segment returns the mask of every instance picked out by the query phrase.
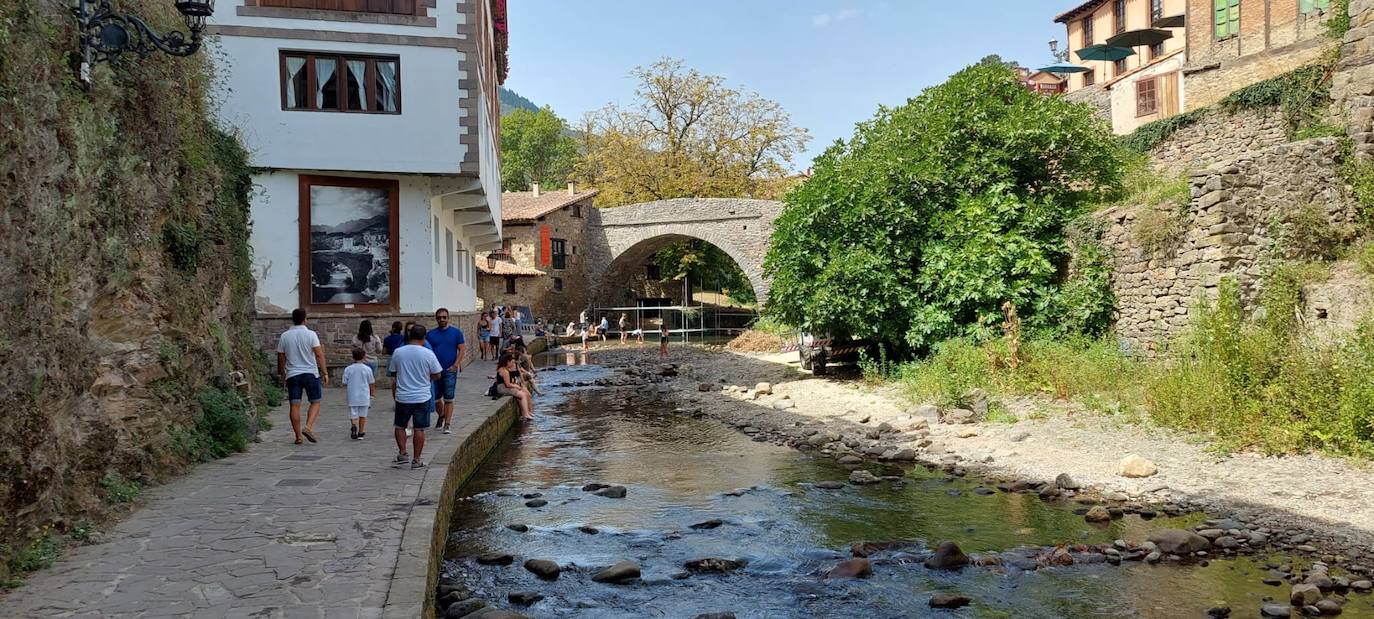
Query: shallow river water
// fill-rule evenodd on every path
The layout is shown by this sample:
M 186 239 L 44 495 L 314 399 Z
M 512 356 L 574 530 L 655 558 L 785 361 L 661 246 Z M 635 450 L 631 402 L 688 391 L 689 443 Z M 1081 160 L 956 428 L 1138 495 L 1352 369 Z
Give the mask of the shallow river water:
M 905 483 L 821 490 L 812 482 L 848 479 L 850 469 L 826 457 L 759 442 L 719 423 L 677 415 L 657 394 L 593 387 L 550 388 L 537 402 L 537 422 L 517 430 L 460 493 L 446 551 L 444 575 L 457 577 L 494 605 L 513 608 L 532 617 L 693 617 L 700 613 L 732 611 L 739 617 L 1203 617 L 1208 607 L 1230 606 L 1234 617 L 1257 617 L 1265 596 L 1286 600 L 1289 586 L 1262 585 L 1267 561 L 1302 563 L 1277 556 L 1214 560 L 1206 566 L 1149 565 L 1133 562 L 1020 570 L 1013 567 L 969 567 L 957 572 L 930 571 L 909 555 L 893 552 L 874 554 L 871 579 L 825 580 L 822 574 L 848 555 L 852 542 L 903 539 L 919 543 L 910 553 L 953 539 L 969 554 L 1078 542 L 1142 541 L 1152 527 L 1191 527 L 1203 516 L 1144 520 L 1134 515 L 1101 526 L 1088 524 L 1067 502 L 1046 503 L 1033 494 L 975 493 L 981 480 L 954 478 L 922 468 L 869 468 L 877 475 L 905 475 Z M 627 585 L 595 584 L 590 577 L 598 569 L 628 558 L 642 565 L 642 579 Z M 733 573 L 684 576 L 683 562 L 707 557 L 748 560 L 745 567 Z M 592 365 L 560 368 L 545 375 L 543 383 L 583 382 L 607 375 L 607 369 Z M 543 582 L 521 566 L 529 558 L 552 559 L 564 567 L 559 580 Z M 972 605 L 956 611 L 931 609 L 927 602 L 936 591 L 970 596 Z M 629 489 L 625 499 L 605 498 L 580 490 L 588 481 L 624 485 Z M 1343 616 L 1374 617 L 1369 596 L 1352 596 Z M 514 591 L 534 591 L 544 598 L 530 607 L 512 607 L 506 595 Z M 474 558 L 485 553 L 509 553 L 516 561 L 508 566 L 480 566 Z M 539 493 L 548 505 L 532 509 L 523 495 Z M 700 531 L 690 526 L 715 518 L 725 524 Z M 528 532 L 518 532 L 507 525 L 527 525 Z

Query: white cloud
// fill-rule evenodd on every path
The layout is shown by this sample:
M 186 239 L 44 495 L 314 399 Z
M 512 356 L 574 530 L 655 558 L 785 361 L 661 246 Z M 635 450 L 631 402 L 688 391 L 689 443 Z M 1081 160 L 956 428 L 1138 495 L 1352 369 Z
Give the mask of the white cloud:
M 814 27 L 824 27 L 836 22 L 846 21 L 859 15 L 859 11 L 855 9 L 843 9 L 833 14 L 827 13 L 814 15 L 810 18 Z

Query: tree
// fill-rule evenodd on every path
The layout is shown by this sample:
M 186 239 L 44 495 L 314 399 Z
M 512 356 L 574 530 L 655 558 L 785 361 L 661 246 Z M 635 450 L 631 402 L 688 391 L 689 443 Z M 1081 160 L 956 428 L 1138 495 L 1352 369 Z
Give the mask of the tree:
M 579 176 L 600 189 L 598 204 L 615 205 L 681 197 L 763 197 L 759 191 L 773 187 L 787 173 L 787 166 L 810 138 L 806 130 L 793 125 L 788 114 L 777 102 L 727 87 L 723 79 L 686 68 L 681 60 L 665 58 L 647 67 L 637 67 L 629 74 L 638 81 L 635 103 L 626 106 L 612 104 L 587 116 L 581 127 L 583 154 L 577 169 Z
M 556 187 L 565 183 L 571 175 L 575 163 L 577 146 L 575 138 L 569 133 L 567 123 L 546 106 L 536 111 L 521 108 L 504 115 L 501 122 L 501 175 L 503 188 L 508 191 L 527 191 L 535 181 L 547 187 Z
M 710 286 L 719 288 L 724 294 L 737 303 L 748 305 L 756 302 L 756 296 L 748 278 L 730 256 L 718 247 L 702 241 L 684 241 L 669 245 L 655 253 L 654 259 L 663 278 L 669 280 L 688 278 L 693 282 L 704 287 Z
M 1011 301 L 1032 326 L 1054 323 L 1056 315 L 1100 316 L 1104 313 L 1067 307 L 1059 292 L 1069 262 L 1065 234 L 1069 222 L 1120 184 L 1122 155 L 1106 125 L 1083 106 L 1022 89 L 1011 70 L 994 62 L 971 66 L 895 109 L 880 108 L 875 117 L 860 124 L 849 142 L 838 142 L 816 160 L 812 177 L 787 194 L 765 263 L 765 272 L 772 277 L 769 310 L 784 321 L 814 331 L 871 338 L 916 353 L 944 339 L 974 332 L 980 324 L 997 324 L 1003 302 Z M 1102 299 L 1076 291 L 1073 298 Z

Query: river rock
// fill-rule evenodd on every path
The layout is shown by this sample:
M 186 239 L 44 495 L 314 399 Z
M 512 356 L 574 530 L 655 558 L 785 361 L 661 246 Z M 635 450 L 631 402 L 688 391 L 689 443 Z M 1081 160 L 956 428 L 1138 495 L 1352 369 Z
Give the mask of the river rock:
M 444 616 L 447 619 L 458 619 L 474 613 L 487 606 L 486 602 L 478 598 L 471 598 L 456 602 L 445 607 Z
M 967 429 L 960 431 L 956 434 L 957 438 L 971 438 L 976 437 L 980 434 L 975 430 Z
M 521 606 L 529 606 L 545 598 L 540 594 L 533 591 L 511 591 L 507 596 L 509 601 L 514 604 Z
M 907 426 L 907 431 L 912 432 L 917 432 L 929 429 L 929 421 L 924 418 L 918 418 Z
M 1060 489 L 1069 490 L 1079 490 L 1083 486 L 1067 473 L 1060 473 L 1055 479 L 1055 486 Z
M 1334 582 L 1325 571 L 1315 571 L 1305 578 L 1303 582 L 1317 587 L 1323 592 L 1331 592 L 1335 587 Z
M 940 421 L 946 424 L 967 424 L 976 422 L 977 418 L 976 414 L 972 410 L 964 409 L 950 409 L 941 412 Z
M 1276 603 L 1267 603 L 1262 605 L 1261 610 L 1261 616 L 1269 618 L 1288 618 L 1292 616 L 1292 607 L 1286 604 Z
M 732 612 L 716 612 L 714 613 L 705 613 L 697 615 L 692 619 L 736 619 L 736 615 Z
M 875 476 L 870 472 L 866 470 L 858 470 L 851 472 L 849 479 L 849 483 L 857 485 L 865 485 L 878 483 L 881 480 Z
M 1229 535 L 1224 535 L 1213 540 L 1213 544 L 1218 547 L 1224 549 L 1235 549 L 1241 546 L 1241 542 L 1234 537 Z
M 609 484 L 597 483 L 596 482 L 585 484 L 581 489 L 586 492 L 593 492 L 609 487 Z
M 707 383 L 699 383 L 696 389 L 700 392 L 710 392 L 714 390 L 714 385 Z
M 488 607 L 480 610 L 472 614 L 466 616 L 462 619 L 529 619 L 526 615 L 505 609 L 492 608 Z
M 772 408 L 776 410 L 787 410 L 795 407 L 795 403 L 789 398 L 783 398 L 772 403 Z
M 819 489 L 830 490 L 836 490 L 843 489 L 846 484 L 839 481 L 828 480 L 815 483 L 814 486 Z
M 918 457 L 918 453 L 915 449 L 909 448 L 900 448 L 891 457 L 892 460 L 901 461 L 908 461 L 906 462 L 915 461 Z
M 899 540 L 889 540 L 887 541 L 864 541 L 852 543 L 850 547 L 851 555 L 858 558 L 866 558 L 877 552 L 905 547 L 909 543 Z
M 763 395 L 771 395 L 773 392 L 773 385 L 768 382 L 758 382 L 754 388 L 754 392 Z
M 1228 606 L 1218 606 L 1207 609 L 1206 613 L 1208 617 L 1211 617 L 1215 619 L 1223 619 L 1230 616 L 1232 609 Z
M 525 502 L 525 507 L 536 508 L 546 506 L 548 503 L 548 501 L 543 499 L 534 499 Z
M 600 533 L 599 529 L 595 527 L 588 525 L 582 525 L 578 527 L 579 531 L 585 534 L 591 535 L 595 535 Z
M 841 562 L 827 572 L 826 578 L 866 578 L 872 575 L 872 567 L 870 561 L 865 558 L 854 558 Z
M 897 432 L 896 428 L 887 422 L 884 422 L 879 425 L 877 429 L 880 434 L 891 434 Z
M 1350 587 L 1352 591 L 1367 593 L 1374 589 L 1374 581 L 1366 580 L 1361 579 L 1351 582 Z
M 965 596 L 946 593 L 935 593 L 929 601 L 929 606 L 933 608 L 952 609 L 960 608 L 971 603 L 971 599 Z
M 1110 512 L 1104 507 L 1099 505 L 1091 507 L 1084 517 L 1087 522 L 1106 522 L 1112 519 Z
M 522 533 L 530 531 L 528 525 L 522 524 L 511 524 L 506 527 L 513 531 Z
M 748 562 L 744 560 L 737 560 L 718 558 L 704 558 L 685 561 L 684 566 L 687 571 L 694 573 L 723 573 L 733 571 L 744 567 Z
M 1158 472 L 1157 466 L 1153 462 L 1134 454 L 1125 457 L 1120 463 L 1118 474 L 1121 476 L 1131 478 L 1141 478 L 1153 476 Z
M 711 519 L 709 520 L 693 524 L 689 528 L 696 530 L 704 530 L 713 529 L 721 526 L 725 523 L 719 519 Z
M 627 489 L 623 486 L 609 486 L 596 491 L 595 490 L 595 495 L 609 498 L 622 499 L 627 495 Z
M 666 377 L 674 377 L 678 375 L 678 371 L 677 368 L 670 364 L 664 364 L 659 366 L 657 371 L 658 375 Z
M 838 463 L 842 464 L 849 465 L 861 464 L 864 460 L 856 455 L 848 454 L 838 459 Z
M 557 580 L 561 572 L 561 568 L 557 562 L 547 559 L 529 559 L 524 564 L 524 568 L 534 574 L 539 578 L 545 580 Z
M 979 418 L 985 417 L 989 408 L 989 398 L 987 393 L 981 388 L 976 388 L 971 390 L 963 396 L 962 401 L 966 403 L 968 408 Z
M 479 555 L 475 560 L 482 565 L 495 565 L 504 566 L 512 564 L 514 560 L 513 556 L 509 554 L 495 553 Z
M 1302 607 L 1303 606 L 1313 605 L 1323 597 L 1320 590 L 1317 586 L 1309 584 L 1297 584 L 1292 586 L 1290 593 L 1290 603 L 1294 606 Z
M 970 560 L 953 541 L 946 541 L 941 543 L 933 555 L 924 562 L 925 568 L 930 569 L 956 570 L 970 564 Z
M 592 578 L 594 582 L 620 584 L 639 578 L 641 574 L 641 569 L 638 563 L 626 560 L 617 563 L 596 573 Z
M 1199 551 L 1205 551 L 1211 549 L 1211 543 L 1205 538 L 1190 531 L 1179 529 L 1158 529 L 1149 535 L 1148 540 L 1156 545 L 1159 551 L 1165 554 L 1189 555 Z

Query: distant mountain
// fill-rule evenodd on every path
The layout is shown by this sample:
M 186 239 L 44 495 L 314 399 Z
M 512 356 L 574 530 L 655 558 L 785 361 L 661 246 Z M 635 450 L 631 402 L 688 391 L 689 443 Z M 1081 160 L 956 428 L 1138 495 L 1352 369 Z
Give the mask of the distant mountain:
M 526 109 L 532 111 L 538 111 L 539 107 L 531 101 L 516 93 L 504 87 L 499 87 L 499 99 L 502 115 L 507 114 L 516 109 Z
M 387 215 L 381 215 L 376 217 L 355 219 L 332 226 L 318 225 L 312 225 L 310 230 L 314 233 L 354 235 L 370 229 L 375 232 L 385 232 L 389 225 L 389 219 Z

